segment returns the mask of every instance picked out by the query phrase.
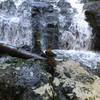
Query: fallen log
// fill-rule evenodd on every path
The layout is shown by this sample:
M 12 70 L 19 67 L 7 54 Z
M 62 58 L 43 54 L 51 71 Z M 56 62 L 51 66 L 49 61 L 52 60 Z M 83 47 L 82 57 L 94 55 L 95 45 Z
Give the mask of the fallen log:
M 0 43 L 0 55 L 8 55 L 14 57 L 16 57 L 24 59 L 28 59 L 32 58 L 37 59 L 46 59 L 42 57 L 37 54 L 31 53 L 28 52 L 24 50 L 20 50 L 14 47 L 7 45 L 3 43 Z

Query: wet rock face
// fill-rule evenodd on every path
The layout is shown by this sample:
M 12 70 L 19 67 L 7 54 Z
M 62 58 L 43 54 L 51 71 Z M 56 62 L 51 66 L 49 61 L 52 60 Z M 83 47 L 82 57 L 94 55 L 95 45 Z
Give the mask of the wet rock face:
M 42 65 L 40 69 L 39 64 L 38 60 L 37 62 L 33 60 L 31 60 L 24 62 L 24 60 L 19 60 L 21 59 L 17 60 L 18 59 L 11 61 L 4 64 L 1 64 L 0 69 L 0 75 L 1 79 L 0 79 L 2 82 L 2 78 L 5 77 L 5 79 L 3 81 L 5 82 L 12 83 L 12 85 L 22 86 L 25 87 L 29 86 L 33 86 L 39 82 L 40 82 L 42 75 L 41 77 L 42 73 L 42 69 L 41 71 Z M 10 68 L 11 67 L 13 68 Z
M 55 100 L 90 100 L 88 99 L 93 100 L 99 100 L 100 97 L 99 96 L 100 91 L 98 91 L 96 90 L 97 84 L 98 86 L 100 82 L 99 78 L 90 73 L 89 73 L 85 70 L 82 67 L 78 62 L 72 61 L 68 60 L 70 61 L 66 61 L 58 64 L 56 68 L 56 72 L 57 74 L 58 75 L 54 76 L 54 81 L 53 79 L 52 83 L 46 84 L 34 90 L 35 93 L 40 94 L 42 98 L 41 100 L 44 98 L 46 100 L 50 100 L 48 99 Z
M 57 15 L 58 17 L 58 14 L 56 10 L 55 10 L 52 12 L 47 13 L 45 14 L 46 18 L 45 16 L 46 20 L 46 22 L 47 24 L 45 28 L 46 30 L 45 31 L 46 35 L 45 33 L 44 38 L 45 43 L 44 44 L 46 47 L 46 49 L 50 49 L 48 48 L 53 49 L 57 49 L 58 48 L 58 44 L 59 40 L 58 42 L 59 36 L 59 28 L 58 30 L 59 26 L 59 21 Z
M 87 18 L 85 19 L 89 22 L 90 26 L 94 29 L 92 31 L 94 35 L 93 44 L 93 49 L 96 50 L 100 50 L 100 44 L 99 46 L 100 40 L 100 2 L 98 1 L 99 2 L 87 3 L 84 7 L 84 9 L 87 11 L 85 13 Z
M 4 61 L 6 62 L 0 63 L 0 100 L 99 100 L 100 98 L 100 78 L 99 78 L 91 73 L 87 72 L 78 62 L 70 60 L 58 63 L 55 69 L 55 71 L 56 75 L 52 76 L 50 73 L 46 72 L 44 67 L 45 65 L 44 61 L 27 60 L 15 59 L 7 60 Z M 51 81 L 52 77 L 54 79 Z
M 54 49 L 58 48 L 58 44 L 57 46 L 58 42 L 59 32 L 58 28 L 59 24 L 59 21 L 57 15 L 58 17 L 58 13 L 57 11 L 53 9 L 53 6 L 47 3 L 43 2 L 37 2 L 41 4 L 42 5 L 37 5 L 37 7 L 35 7 L 36 5 L 33 6 L 32 11 L 32 26 L 33 42 L 32 40 L 33 44 L 33 51 L 38 51 L 38 49 L 48 49 L 51 44 L 51 47 L 49 48 Z
M 55 37 L 54 35 L 55 38 L 53 42 L 54 42 L 54 43 L 53 45 L 58 44 L 58 46 L 55 46 L 52 48 L 57 49 L 57 47 L 62 48 L 67 48 L 68 50 L 68 43 L 65 42 L 67 41 L 62 41 L 62 35 L 65 31 L 65 33 L 68 32 L 69 28 L 70 27 L 73 15 L 74 8 L 73 10 L 71 6 L 66 0 L 41 0 L 39 1 L 44 1 L 48 2 L 52 5 L 54 10 L 54 14 L 52 14 L 52 13 L 48 15 L 52 16 L 51 19 L 53 23 L 51 23 L 56 27 L 57 27 L 59 28 L 57 29 L 58 28 L 54 29 L 56 30 L 52 29 L 49 28 L 48 30 L 48 26 L 47 29 L 48 33 L 50 33 L 48 34 L 52 33 L 54 34 L 55 32 Z M 57 41 L 56 42 L 59 41 L 57 42 L 59 43 L 55 43 L 55 41 L 56 39 Z M 49 38 L 51 36 L 48 36 L 48 40 Z M 55 23 L 56 21 L 56 24 L 53 24 Z M 48 31 L 49 29 L 51 30 L 49 31 Z M 45 37 L 47 35 L 46 33 Z M 50 18 L 49 16 L 48 18 Z
M 61 14 L 66 16 L 67 13 L 68 15 L 69 10 L 67 9 L 72 7 L 71 6 L 68 2 L 65 2 L 65 0 L 60 0 L 62 1 L 59 1 L 57 6 L 60 7 L 61 11 L 60 14 L 61 12 Z
M 22 87 L 18 87 L 12 86 L 10 84 L 0 83 L 0 100 L 19 100 L 20 95 L 22 95 L 25 90 L 26 89 Z
M 6 61 L 2 63 L 0 61 L 0 100 L 36 100 L 34 99 L 40 96 L 38 95 L 36 95 L 33 91 L 32 93 L 32 88 L 36 86 L 37 88 L 37 85 L 41 84 L 41 82 L 45 81 L 45 83 L 47 79 L 46 77 L 44 78 L 45 75 L 43 75 L 43 67 L 42 69 L 43 64 L 41 63 L 40 65 L 40 61 L 28 60 L 29 61 L 18 59 L 12 59 L 10 60 L 6 60 Z M 42 75 L 44 76 L 41 76 Z

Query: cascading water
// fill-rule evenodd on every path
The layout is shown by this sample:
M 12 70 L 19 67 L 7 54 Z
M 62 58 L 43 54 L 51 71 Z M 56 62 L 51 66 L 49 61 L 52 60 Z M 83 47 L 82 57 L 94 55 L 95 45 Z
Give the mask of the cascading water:
M 25 45 L 31 45 L 31 32 L 32 34 L 31 28 L 30 17 L 31 19 L 30 15 L 31 17 L 31 9 L 27 2 L 23 2 L 26 0 L 0 0 L 0 42 L 1 42 L 12 45 L 13 46 L 17 46 L 15 47 L 19 46 L 27 44 Z
M 9 44 L 16 46 L 22 45 L 25 44 L 30 45 L 32 40 L 31 37 L 32 33 L 30 21 L 31 11 L 31 6 L 30 8 L 27 2 L 33 3 L 30 0 L 26 2 L 26 0 L 1 0 L 0 3 L 0 37 L 0 41 Z M 91 42 L 91 37 L 92 33 L 91 30 L 92 30 L 89 26 L 87 22 L 85 21 L 85 17 L 83 9 L 83 5 L 80 0 L 65 0 L 72 6 L 69 9 L 69 10 L 72 14 L 71 17 L 72 17 L 71 21 L 71 25 L 68 28 L 68 29 L 63 28 L 60 30 L 62 34 L 61 37 L 61 42 L 65 48 L 69 49 L 82 50 L 86 50 L 90 48 Z M 66 17 L 64 16 L 59 14 L 59 20 L 62 28 L 66 22 L 64 18 Z M 57 4 L 53 5 L 56 6 L 57 6 Z M 58 11 L 60 10 L 56 8 Z M 65 23 L 63 22 L 64 20 L 65 22 Z
M 71 24 L 68 29 L 63 32 L 61 39 L 66 46 L 65 47 L 69 49 L 80 50 L 87 50 L 91 48 L 92 29 L 85 20 L 85 16 L 83 8 L 84 4 L 80 2 L 82 1 L 80 0 L 65 0 L 71 5 L 70 12 L 73 13 L 72 17 Z
M 85 16 L 85 12 L 83 9 L 84 3 L 83 4 L 81 0 L 61 0 L 63 1 L 59 1 L 59 4 L 55 3 L 54 8 L 58 10 L 59 12 L 59 18 L 60 26 L 60 30 L 59 30 L 61 34 L 60 39 L 61 46 L 61 50 L 55 50 L 52 52 L 56 53 L 58 58 L 68 59 L 72 59 L 78 61 L 87 66 L 94 69 L 99 65 L 100 61 L 100 54 L 98 53 L 94 53 L 96 52 L 91 51 L 92 41 L 93 38 L 92 29 L 89 25 L 87 21 L 86 23 Z M 68 50 L 65 50 L 66 48 Z M 66 8 L 67 6 L 67 10 Z M 67 26 L 66 24 L 67 22 Z M 62 50 L 63 48 L 64 50 Z
M 49 2 L 58 13 L 59 23 L 59 30 L 60 34 L 59 39 L 59 46 L 60 50 L 53 50 L 57 55 L 58 58 L 67 58 L 80 61 L 82 63 L 88 66 L 88 67 L 92 67 L 96 68 L 97 65 L 100 61 L 100 55 L 91 51 L 89 51 L 91 48 L 92 38 L 92 29 L 89 25 L 85 20 L 85 16 L 83 8 L 84 5 L 85 4 L 80 1 L 82 0 L 0 0 L 0 42 L 1 42 L 12 45 L 13 46 L 19 47 L 24 45 L 28 45 L 31 46 L 32 44 L 32 36 L 31 17 L 31 11 L 32 7 L 31 6 L 32 2 L 37 1 L 44 1 Z M 41 40 L 43 41 L 43 37 Z M 66 50 L 61 50 L 64 49 Z M 95 59 L 96 58 L 98 59 Z

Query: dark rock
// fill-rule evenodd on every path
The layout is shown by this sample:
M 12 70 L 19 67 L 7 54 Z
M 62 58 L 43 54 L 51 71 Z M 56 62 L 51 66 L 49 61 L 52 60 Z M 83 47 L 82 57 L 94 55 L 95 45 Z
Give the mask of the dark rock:
M 68 16 L 66 14 L 70 13 L 69 12 L 69 8 L 71 8 L 71 7 L 70 3 L 69 3 L 64 0 L 62 0 L 58 2 L 58 7 L 60 7 L 61 11 L 60 13 L 63 15 Z
M 33 87 L 37 88 L 42 82 L 46 83 L 48 79 L 47 77 L 44 78 L 45 75 L 43 75 L 43 63 L 39 64 L 41 63 L 39 61 L 29 60 L 27 61 L 19 59 L 20 60 L 16 59 L 13 61 L 14 60 L 9 61 L 9 64 L 8 62 L 4 62 L 0 67 L 0 100 L 42 100 L 40 95 L 36 94 L 33 90 L 34 90 Z M 4 68 L 2 70 L 2 67 L 6 67 Z M 42 75 L 44 76 L 41 76 Z
M 100 1 L 94 1 L 96 2 L 91 2 L 85 3 L 84 8 L 85 10 L 95 12 L 99 12 L 100 10 Z
M 42 53 L 43 55 L 42 50 L 43 49 L 47 49 L 50 47 L 47 45 L 51 44 L 52 45 L 52 49 L 55 48 L 57 48 L 58 36 L 58 19 L 56 18 L 57 14 L 57 13 L 50 4 L 43 2 L 35 2 L 32 9 L 32 26 L 33 30 L 32 28 L 33 34 L 33 52 L 35 52 L 35 51 L 40 54 Z M 43 48 L 42 46 L 43 44 Z
M 27 90 L 21 95 L 20 99 L 17 100 L 42 100 L 41 96 L 40 95 L 35 93 L 31 90 Z
M 45 67 L 45 62 L 40 60 L 34 61 L 36 60 L 30 59 L 32 60 L 26 60 L 16 59 L 8 62 L 7 61 L 2 63 L 0 61 L 0 100 L 78 100 L 83 99 L 83 100 L 91 98 L 92 99 L 94 99 L 94 96 L 98 96 L 95 98 L 99 100 L 99 87 L 100 79 L 94 75 L 90 76 L 92 74 L 90 74 L 79 65 L 80 64 L 74 61 L 67 61 L 63 63 L 58 64 L 57 67 L 56 71 L 59 73 L 59 76 L 52 76 L 48 73 L 45 70 L 44 65 Z M 82 81 L 84 81 L 90 79 L 90 81 L 93 77 L 94 81 L 94 82 L 88 83 L 88 84 Z M 67 77 L 67 75 L 64 75 L 67 69 L 71 76 L 71 78 Z M 78 77 L 78 81 L 76 76 L 81 76 L 79 77 Z M 82 94 L 84 94 L 84 98 L 83 96 Z M 94 92 L 95 90 L 95 94 Z M 70 71 L 71 70 L 73 71 Z M 52 79 L 54 80 L 51 80 Z M 94 85 L 95 84 L 97 85 Z
M 89 3 L 85 4 L 84 9 L 86 10 L 85 15 L 86 13 L 86 19 L 90 24 L 90 25 L 93 29 L 92 30 L 94 39 L 93 40 L 93 48 L 92 49 L 96 50 L 100 50 L 100 44 L 99 46 L 100 40 L 100 2 L 99 1 L 97 2 Z
M 21 49 L 23 49 L 27 51 L 31 52 L 31 50 L 30 46 L 26 45 L 22 46 Z
M 46 23 L 46 27 L 44 28 L 46 28 L 44 37 L 45 39 L 45 43 L 43 44 L 46 44 L 46 49 L 50 49 L 48 48 L 53 49 L 57 49 L 58 48 L 58 44 L 59 32 L 59 28 L 58 30 L 59 25 L 59 21 L 57 15 L 58 17 L 58 13 L 55 9 L 54 11 L 50 13 L 50 12 L 45 14 L 46 18 L 45 16 L 46 20 L 45 18 L 47 25 Z
M 71 8 L 71 7 L 70 3 L 66 2 L 64 1 L 66 0 L 62 0 L 58 2 L 58 6 L 62 8 Z
M 62 91 L 66 98 L 66 100 L 79 100 L 75 93 L 73 92 L 73 88 L 69 86 L 67 86 L 63 88 Z M 69 94 L 70 94 L 70 95 L 69 96 Z
M 10 81 L 10 85 L 22 86 L 25 87 L 29 86 L 33 86 L 40 82 L 41 78 L 41 74 L 42 75 L 39 67 L 37 63 L 36 65 L 36 62 L 33 60 L 25 61 L 24 63 L 24 60 L 20 60 L 16 59 L 15 58 L 16 62 L 14 61 L 9 62 L 9 65 L 7 61 L 5 64 L 7 64 L 10 66 L 6 66 L 8 67 L 4 69 L 0 68 L 0 82 L 7 82 L 9 83 Z M 5 78 L 5 79 L 2 78 L 6 77 Z M 37 62 L 39 63 L 38 60 Z
M 26 88 L 22 87 L 18 86 L 19 87 L 15 86 L 10 86 L 12 85 L 5 83 L 1 83 L 0 81 L 0 100 L 19 100 L 21 95 L 24 93 L 25 89 Z

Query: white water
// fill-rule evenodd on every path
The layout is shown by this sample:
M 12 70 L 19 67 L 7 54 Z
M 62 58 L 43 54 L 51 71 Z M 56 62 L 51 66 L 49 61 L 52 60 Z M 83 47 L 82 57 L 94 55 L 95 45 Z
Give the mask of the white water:
M 0 10 L 0 41 L 5 43 L 10 44 L 14 46 L 27 45 L 31 45 L 32 36 L 32 32 L 30 20 L 31 12 L 31 7 L 27 4 L 30 3 L 31 3 L 35 0 L 0 0 L 0 4 L 1 4 L 5 1 L 11 1 L 15 4 L 11 4 L 9 7 L 9 2 L 8 2 L 5 4 L 3 4 L 3 8 L 1 9 Z M 70 27 L 67 29 L 60 29 L 61 34 L 62 32 L 61 39 L 62 40 L 60 40 L 64 48 L 68 49 L 79 50 L 87 50 L 91 48 L 91 40 L 92 30 L 88 24 L 85 20 L 85 17 L 83 9 L 83 5 L 80 1 L 82 0 L 65 0 L 65 1 L 70 3 L 71 7 L 69 10 L 73 15 L 72 14 L 72 19 Z M 59 20 L 61 27 L 65 25 L 63 24 L 66 24 L 65 16 L 59 14 Z M 59 13 L 61 8 L 57 7 L 57 4 L 60 0 L 56 0 L 58 1 L 54 1 L 54 2 L 57 2 L 53 4 L 54 8 L 58 10 Z M 49 0 L 44 0 L 47 1 Z
M 82 1 L 80 0 L 67 0 L 65 1 L 69 2 L 72 8 L 70 10 L 73 14 L 72 22 L 68 30 L 63 32 L 61 39 L 63 42 L 64 43 L 66 44 L 67 41 L 68 45 L 66 48 L 76 50 L 87 50 L 91 49 L 91 45 L 92 33 L 92 29 L 89 25 L 85 20 L 85 16 L 83 8 L 84 4 L 80 2 Z
M 78 61 L 82 64 L 86 66 L 92 68 L 90 69 L 95 69 L 100 66 L 100 53 L 98 53 L 90 51 L 82 51 L 68 50 L 53 50 L 54 53 L 57 54 L 57 59 L 63 59 L 61 60 L 67 59 L 71 59 L 77 61 Z
M 53 50 L 53 51 L 57 56 L 58 59 L 72 59 L 76 61 L 78 61 L 84 65 L 91 68 L 96 69 L 99 65 L 100 67 L 100 53 L 95 52 L 91 51 L 91 46 L 93 37 L 92 36 L 92 29 L 89 25 L 88 22 L 85 21 L 85 14 L 83 8 L 84 4 L 80 2 L 82 1 L 80 0 L 65 0 L 65 1 L 70 3 L 71 7 L 69 10 L 71 14 L 72 12 L 72 21 L 70 27 L 67 29 L 65 29 L 63 28 L 67 21 L 65 15 L 59 14 L 59 19 L 60 25 L 62 28 L 60 28 L 60 31 L 62 35 L 61 34 L 61 38 L 60 40 L 63 46 L 62 48 L 64 49 L 57 50 Z M 58 10 L 60 12 L 61 9 L 56 5 L 53 7 Z M 67 41 L 68 45 L 66 47 L 66 43 Z M 67 49 L 69 50 L 64 50 Z
M 22 3 L 26 0 L 0 0 L 0 5 L 2 5 L 2 7 L 0 9 L 0 42 L 1 42 L 12 45 L 12 46 L 16 46 L 17 48 L 17 46 L 26 45 L 31 45 L 31 38 L 32 36 L 31 37 L 32 33 L 31 35 L 32 32 L 30 20 L 31 13 L 31 9 L 27 4 L 26 2 L 26 6 L 26 7 L 24 6 L 25 4 Z M 10 2 L 7 2 L 8 1 Z
M 70 49 L 68 50 L 54 50 L 54 53 L 56 53 L 58 58 L 62 58 L 66 59 L 67 58 L 79 61 L 80 62 L 89 67 L 96 68 L 98 64 L 99 62 L 100 64 L 100 54 L 90 51 L 89 50 L 91 49 L 91 45 L 92 41 L 91 41 L 93 37 L 91 37 L 92 35 L 92 29 L 89 25 L 85 20 L 85 16 L 83 8 L 84 4 L 80 2 L 82 1 L 80 0 L 66 0 L 66 2 L 69 2 L 71 6 L 71 8 L 68 8 L 72 18 L 70 27 L 68 29 L 64 29 L 64 25 L 69 21 L 67 19 L 66 21 L 66 16 L 61 14 L 60 13 L 61 9 L 57 5 L 57 3 L 61 0 L 51 0 L 51 3 L 53 1 L 56 3 L 53 3 L 54 9 L 57 9 L 59 13 L 59 17 L 60 29 L 61 36 L 60 41 L 63 46 L 63 49 Z M 32 2 L 35 0 L 11 0 L 14 1 L 13 9 L 10 9 L 8 12 L 9 7 L 7 8 L 5 4 L 4 7 L 5 7 L 4 9 L 0 9 L 0 42 L 5 42 L 3 43 L 9 44 L 13 46 L 30 45 L 31 45 L 32 36 L 32 32 L 30 20 L 31 14 L 31 7 L 27 4 Z M 4 2 L 9 0 L 0 0 L 0 4 Z M 43 1 L 47 1 L 49 2 L 50 0 L 40 0 Z M 29 3 L 26 3 L 24 1 L 26 1 Z M 23 4 L 23 1 L 25 3 Z M 67 46 L 66 44 L 67 42 Z

